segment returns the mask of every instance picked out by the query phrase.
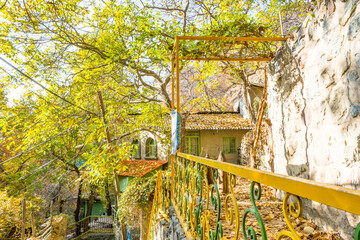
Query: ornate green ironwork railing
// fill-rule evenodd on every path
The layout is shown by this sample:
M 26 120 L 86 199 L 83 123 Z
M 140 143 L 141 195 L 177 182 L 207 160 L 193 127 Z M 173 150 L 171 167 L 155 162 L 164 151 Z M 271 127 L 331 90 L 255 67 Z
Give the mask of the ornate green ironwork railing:
M 256 203 L 262 197 L 261 184 L 281 190 L 286 193 L 283 199 L 283 214 L 288 230 L 283 230 L 277 234 L 276 239 L 289 238 L 299 240 L 300 236 L 296 231 L 292 223 L 296 219 L 302 219 L 303 206 L 301 198 L 305 198 L 340 209 L 353 214 L 360 215 L 360 191 L 289 176 L 268 172 L 247 167 L 190 155 L 182 153 L 178 153 L 171 165 L 171 188 L 169 188 L 169 177 L 159 174 L 152 212 L 152 217 L 148 239 L 153 239 L 158 211 L 166 218 L 165 209 L 171 204 L 175 209 L 188 239 L 213 240 L 224 239 L 224 222 L 234 230 L 231 238 L 237 240 L 242 235 L 244 239 L 257 239 L 260 235 L 262 239 L 268 239 L 267 229 Z M 251 206 L 241 213 L 235 196 L 236 176 L 242 177 L 251 181 L 250 188 L 250 196 Z M 218 184 L 219 171 L 223 172 L 223 181 L 227 180 L 229 192 L 221 197 Z M 360 222 L 355 229 L 354 240 L 360 240 Z M 251 215 L 256 221 L 256 226 L 248 224 L 248 220 Z M 212 184 L 209 183 L 209 175 L 212 175 Z M 215 213 L 215 218 L 209 216 Z M 221 214 L 225 215 L 225 219 L 223 218 Z

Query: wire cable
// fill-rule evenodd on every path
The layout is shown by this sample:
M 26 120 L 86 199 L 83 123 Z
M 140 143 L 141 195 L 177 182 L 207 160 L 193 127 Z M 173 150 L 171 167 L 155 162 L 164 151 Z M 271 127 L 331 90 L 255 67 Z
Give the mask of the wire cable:
M 15 180 L 16 183 L 17 181 L 25 179 L 31 176 L 32 176 L 37 173 L 43 168 L 56 160 L 57 159 L 54 159 L 50 161 L 45 163 L 46 164 L 41 165 L 34 169 L 33 170 L 30 174 L 23 176 Z
M 53 106 L 55 105 L 53 104 L 48 101 L 43 97 L 41 95 L 30 89 L 29 90 L 29 86 L 28 86 L 20 81 L 20 80 L 8 72 L 5 68 L 1 67 L 0 67 L 2 71 L 3 71 L 7 74 L 12 78 L 13 78 L 17 81 L 28 90 L 34 94 L 39 98 L 46 102 L 48 105 L 53 107 L 57 110 L 60 111 L 57 107 Z
M 0 7 L 0 10 L 5 7 L 6 4 L 8 0 L 6 0 L 4 4 Z
M 47 177 L 46 173 L 44 176 L 39 179 L 36 179 L 36 181 L 32 181 L 34 182 L 29 185 L 27 185 L 23 188 L 17 191 L 19 192 L 24 191 L 26 189 L 30 188 L 30 186 L 34 185 L 36 183 L 40 182 L 46 177 Z M 51 171 L 54 172 L 55 172 L 62 166 L 57 167 L 55 170 Z M 67 170 L 60 176 L 62 176 L 69 170 Z M 13 190 L 12 192 L 13 194 L 15 190 Z
M 83 108 L 70 101 L 47 88 L 39 82 L 35 80 L 19 69 L 10 63 L 0 56 L 0 60 L 2 61 L 14 69 L 22 75 L 45 90 L 46 91 L 61 99 L 62 100 L 67 103 L 90 114 L 95 116 L 98 117 L 98 114 L 95 113 L 89 110 Z
M 38 144 L 33 147 L 29 148 L 29 149 L 14 156 L 0 163 L 0 166 L 12 160 L 22 156 L 22 155 L 39 147 L 59 136 L 63 135 L 68 131 L 66 130 L 61 133 L 54 136 L 46 140 L 45 141 Z
M 0 163 L 0 166 L 4 165 L 3 164 L 8 162 L 12 160 L 22 156 L 24 154 L 35 149 L 56 138 L 69 132 L 72 128 L 65 130 L 62 132 L 46 140 L 45 141 L 38 144 L 30 148 L 25 151 L 18 154 Z M 88 118 L 79 123 L 80 124 L 81 124 L 89 120 L 89 118 Z

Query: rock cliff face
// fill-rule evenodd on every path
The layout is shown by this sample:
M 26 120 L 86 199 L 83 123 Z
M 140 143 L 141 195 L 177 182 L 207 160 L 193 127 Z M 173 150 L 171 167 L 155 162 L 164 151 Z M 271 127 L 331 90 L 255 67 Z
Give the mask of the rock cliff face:
M 268 91 L 269 118 L 272 124 L 272 131 L 274 143 L 274 162 L 275 172 L 310 179 L 321 182 L 359 189 L 360 177 L 360 0 L 327 0 L 318 2 L 317 8 L 312 15 L 309 15 L 295 33 L 293 39 L 287 41 L 281 48 L 270 65 Z M 339 230 L 345 238 L 353 233 L 352 229 L 360 220 L 359 216 L 353 216 L 309 201 L 304 203 L 308 209 L 307 213 L 322 225 L 331 229 L 331 222 L 334 226 L 334 230 Z M 335 228 L 340 221 L 344 224 L 342 229 Z M 320 221 L 321 214 L 324 219 Z

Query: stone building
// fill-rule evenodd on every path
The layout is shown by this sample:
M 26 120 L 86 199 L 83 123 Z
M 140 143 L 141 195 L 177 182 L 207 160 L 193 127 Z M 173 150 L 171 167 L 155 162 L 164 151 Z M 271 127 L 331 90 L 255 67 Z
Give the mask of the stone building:
M 268 77 L 268 111 L 272 126 L 272 133 L 274 145 L 274 168 L 276 173 L 285 174 L 313 180 L 324 183 L 333 184 L 355 189 L 359 189 L 360 175 L 360 35 L 360 6 L 358 0 L 336 1 L 319 1 L 313 14 L 309 15 L 294 34 L 293 38 L 288 40 L 281 48 L 270 64 L 270 69 Z M 350 234 L 360 221 L 360 217 L 356 216 L 313 202 L 304 200 L 305 216 L 312 218 L 317 224 L 329 229 L 339 230 L 344 238 L 353 238 Z M 337 225 L 342 225 L 340 230 Z
M 131 158 L 134 160 L 149 160 L 168 161 L 169 157 L 169 145 L 164 142 L 165 138 L 160 136 L 160 135 L 145 131 L 143 131 L 136 137 L 132 138 L 132 151 Z

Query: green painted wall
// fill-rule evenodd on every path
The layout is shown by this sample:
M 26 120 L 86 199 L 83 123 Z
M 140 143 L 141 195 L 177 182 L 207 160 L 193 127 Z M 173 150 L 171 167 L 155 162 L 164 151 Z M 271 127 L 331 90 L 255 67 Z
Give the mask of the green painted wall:
M 122 192 L 124 192 L 129 183 L 134 177 L 124 176 L 118 176 L 120 188 L 121 193 Z M 147 177 L 151 176 L 156 173 L 156 170 L 163 170 L 165 165 L 163 165 L 161 166 L 155 170 L 152 171 L 143 176 L 143 177 Z
M 120 191 L 123 192 L 125 191 L 126 187 L 127 187 L 129 182 L 133 177 L 122 176 L 118 176 L 119 178 Z
M 100 201 L 95 201 L 93 204 L 92 209 L 91 216 L 99 216 L 106 215 L 106 212 L 105 203 L 104 203 Z M 88 201 L 86 201 L 85 204 L 85 216 L 86 216 L 88 208 Z
M 94 216 L 99 216 L 106 215 L 106 212 L 105 203 L 103 203 L 99 201 L 100 202 L 96 202 L 93 204 L 92 211 L 91 215 Z

